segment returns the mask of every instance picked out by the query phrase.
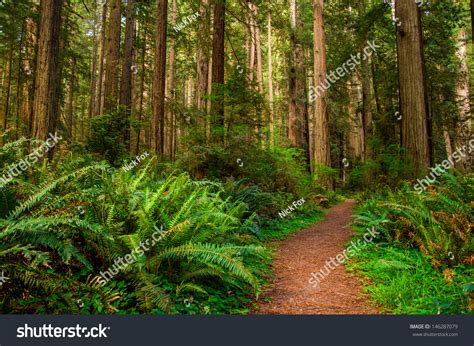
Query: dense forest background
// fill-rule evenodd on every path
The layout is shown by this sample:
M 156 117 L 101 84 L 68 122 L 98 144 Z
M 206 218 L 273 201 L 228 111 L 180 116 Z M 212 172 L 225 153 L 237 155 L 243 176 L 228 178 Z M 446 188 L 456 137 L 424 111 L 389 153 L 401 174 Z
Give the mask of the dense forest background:
M 321 215 L 318 205 L 336 203 L 342 194 L 359 193 L 366 209 L 359 211 L 359 222 L 365 227 L 385 227 L 387 218 L 396 223 L 387 232 L 387 242 L 400 241 L 429 257 L 427 266 L 472 265 L 472 110 L 474 106 L 473 0 L 461 0 L 273 0 L 0 0 L 0 153 L 1 157 L 0 266 L 22 284 L 2 286 L 8 293 L 3 296 L 4 312 L 42 312 L 75 311 L 78 299 L 92 302 L 84 308 L 91 312 L 189 312 L 190 299 L 195 313 L 247 312 L 249 291 L 259 294 L 270 256 L 262 244 L 304 225 L 279 218 L 279 212 L 301 197 L 308 202 L 297 212 L 306 222 L 315 222 Z M 96 276 L 162 227 L 159 246 L 124 270 L 104 288 Z M 432 169 L 445 160 L 450 162 L 436 207 L 430 204 L 435 190 L 425 178 L 442 176 Z M 467 311 L 467 298 L 457 291 L 453 311 Z M 416 207 L 414 211 L 381 208 L 388 201 Z M 57 144 L 34 155 L 34 149 L 56 134 Z M 372 194 L 396 190 L 390 198 Z M 458 253 L 455 263 L 448 253 Z

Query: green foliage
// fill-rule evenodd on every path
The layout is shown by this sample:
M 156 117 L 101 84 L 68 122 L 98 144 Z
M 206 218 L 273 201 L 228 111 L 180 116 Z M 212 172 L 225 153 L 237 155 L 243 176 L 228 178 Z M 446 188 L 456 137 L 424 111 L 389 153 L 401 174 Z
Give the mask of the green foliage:
M 359 208 L 355 226 L 362 230 L 367 227 L 374 227 L 383 234 L 383 240 L 389 243 L 396 241 L 400 242 L 406 246 L 419 248 L 423 254 L 430 257 L 437 268 L 440 264 L 449 265 L 460 263 L 467 263 L 473 251 L 472 230 L 473 212 L 469 204 L 472 200 L 473 192 L 473 175 L 459 176 L 446 173 L 426 192 L 420 194 L 413 191 L 411 185 L 405 184 L 400 191 L 382 193 L 364 202 Z
M 365 290 L 378 305 L 382 307 L 382 312 L 400 314 L 434 314 L 469 313 L 469 292 L 465 289 L 466 282 L 471 281 L 474 274 L 472 267 L 460 265 L 453 268 L 442 271 L 433 268 L 429 260 L 416 249 L 405 249 L 397 247 L 388 247 L 382 244 L 370 244 L 361 250 L 348 265 L 349 270 L 364 274 Z
M 125 128 L 128 124 L 124 121 L 124 117 L 120 109 L 118 111 L 94 117 L 91 121 L 91 136 L 88 143 L 88 147 L 92 152 L 100 154 L 104 158 L 110 163 L 114 165 L 119 165 L 121 160 L 125 155 L 125 145 L 123 141 Z
M 205 294 L 210 282 L 221 282 L 237 291 L 258 294 L 262 268 L 251 265 L 268 256 L 253 233 L 253 216 L 244 202 L 221 198 L 223 189 L 220 184 L 203 181 L 194 182 L 185 173 L 161 179 L 150 172 L 152 160 L 135 174 L 114 169 L 104 164 L 87 165 L 87 159 L 65 161 L 54 173 L 48 172 L 49 167 L 45 166 L 37 187 L 19 178 L 8 192 L 14 195 L 16 203 L 5 203 L 0 222 L 0 270 L 4 270 L 11 279 L 2 287 L 2 312 L 61 313 L 80 311 L 87 313 L 161 312 L 173 311 L 171 298 L 185 287 L 187 291 Z M 151 239 L 161 225 L 164 230 L 158 241 L 132 264 L 119 270 L 118 274 L 103 288 L 99 283 L 98 274 L 109 269 L 116 259 L 131 253 L 141 244 Z M 78 301 L 89 302 L 79 308 Z

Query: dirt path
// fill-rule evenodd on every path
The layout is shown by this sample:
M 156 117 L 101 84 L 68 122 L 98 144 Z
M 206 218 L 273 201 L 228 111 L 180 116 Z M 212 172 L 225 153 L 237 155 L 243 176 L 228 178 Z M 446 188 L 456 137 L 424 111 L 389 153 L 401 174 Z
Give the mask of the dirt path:
M 349 200 L 330 209 L 324 220 L 280 243 L 274 264 L 275 279 L 270 290 L 261 296 L 259 305 L 255 313 L 260 314 L 376 314 L 377 310 L 361 292 L 361 284 L 357 278 L 347 273 L 343 266 L 338 266 L 322 279 L 319 288 L 314 288 L 309 281 L 312 272 L 318 272 L 325 267 L 325 262 L 343 251 L 346 243 L 351 237 L 350 225 L 352 212 L 355 202 Z M 265 302 L 269 297 L 271 301 Z

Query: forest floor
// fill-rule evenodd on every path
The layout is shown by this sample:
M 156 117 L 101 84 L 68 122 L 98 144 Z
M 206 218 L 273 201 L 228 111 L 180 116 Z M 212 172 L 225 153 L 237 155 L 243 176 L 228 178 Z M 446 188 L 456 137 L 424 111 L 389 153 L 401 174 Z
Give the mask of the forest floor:
M 351 238 L 353 234 L 350 228 L 352 211 L 356 203 L 352 200 L 348 200 L 329 209 L 325 219 L 309 228 L 299 232 L 287 239 L 278 243 L 278 248 L 273 266 L 274 278 L 268 290 L 261 297 L 255 312 L 259 314 L 377 314 L 378 310 L 362 292 L 362 286 L 358 278 L 346 272 L 344 265 L 339 265 L 320 281 L 319 287 L 315 288 L 309 281 L 312 272 L 319 272 L 331 258 L 343 252 L 346 244 Z

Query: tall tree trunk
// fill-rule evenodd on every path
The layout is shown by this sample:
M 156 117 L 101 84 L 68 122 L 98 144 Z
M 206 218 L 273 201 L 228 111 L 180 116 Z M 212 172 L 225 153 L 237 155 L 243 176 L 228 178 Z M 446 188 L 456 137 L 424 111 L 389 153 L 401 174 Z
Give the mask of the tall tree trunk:
M 74 95 L 76 66 L 76 59 L 74 56 L 72 59 L 71 74 L 68 85 L 68 91 L 66 109 L 66 122 L 67 136 L 69 143 L 73 143 L 73 113 Z
M 36 26 L 32 18 L 28 17 L 26 20 L 26 39 L 25 52 L 22 64 L 22 68 L 24 73 L 24 79 L 22 84 L 21 101 L 20 122 L 21 124 L 20 129 L 20 133 L 29 137 L 30 133 L 31 124 L 30 120 L 32 109 L 33 82 L 32 80 L 34 76 L 33 66 L 36 42 Z
M 38 48 L 36 68 L 32 126 L 32 135 L 37 138 L 45 140 L 49 133 L 54 133 L 56 130 L 56 119 L 58 107 L 59 95 L 59 82 L 58 78 L 59 72 L 59 51 L 61 15 L 63 0 L 41 0 L 41 16 L 39 29 Z
M 373 134 L 373 121 L 372 104 L 371 81 L 371 71 L 369 59 L 372 59 L 368 56 L 366 59 L 362 59 L 361 64 L 361 72 L 363 104 L 362 111 L 363 126 L 364 136 L 363 135 L 364 143 L 364 155 L 363 159 L 366 160 L 373 158 L 373 153 L 370 147 L 369 142 Z M 365 9 L 364 0 L 359 0 L 359 14 L 361 17 L 365 15 Z M 368 39 L 368 33 L 364 33 L 363 44 L 365 46 Z M 364 47 L 360 47 L 363 51 Z M 361 52 L 361 55 L 365 53 Z
M 272 25 L 271 8 L 271 4 L 270 0 L 268 0 L 268 26 L 267 24 L 268 30 L 268 43 L 267 41 L 268 49 L 268 91 L 269 113 L 269 143 L 270 149 L 275 144 L 274 137 L 274 122 L 275 124 L 274 115 L 274 105 L 273 82 L 273 75 L 272 40 Z
M 413 1 L 395 1 L 395 16 L 400 19 L 400 24 L 397 28 L 397 46 L 401 113 L 402 117 L 401 121 L 402 129 L 402 146 L 407 149 L 408 153 L 413 161 L 415 176 L 427 170 L 430 164 L 430 151 L 428 137 L 428 115 L 426 106 L 424 74 L 422 46 L 422 32 L 420 15 L 418 5 Z
M 347 155 L 346 158 L 353 164 L 363 159 L 364 155 L 364 132 L 362 114 L 358 109 L 363 95 L 360 79 L 356 74 L 354 74 L 351 81 L 347 83 L 349 98 L 348 106 L 349 124 L 346 143 L 347 150 L 346 151 Z
M 300 17 L 299 9 L 297 0 L 290 0 L 291 26 L 291 38 L 292 56 L 290 65 L 289 90 L 290 95 L 288 127 L 288 137 L 292 145 L 301 148 L 308 149 L 307 140 L 307 128 L 308 124 L 307 119 L 306 92 L 306 71 L 304 65 L 304 50 L 298 37 L 302 24 Z
M 166 98 L 169 102 L 173 102 L 175 98 L 175 61 L 176 39 L 174 35 L 170 38 L 169 61 L 169 65 L 168 82 L 166 85 Z M 166 126 L 167 130 L 166 133 L 165 152 L 168 158 L 171 160 L 173 159 L 174 126 L 174 112 L 173 107 L 169 107 L 166 111 Z M 171 26 L 173 27 L 176 26 L 177 16 L 177 0 L 172 0 Z
M 459 119 L 458 125 L 456 128 L 457 147 L 459 148 L 465 145 L 468 149 L 471 136 L 471 118 L 469 80 L 469 74 L 467 60 L 467 42 L 468 38 L 466 30 L 462 28 L 459 34 L 458 49 L 457 55 L 461 62 L 460 72 L 457 83 L 456 90 L 458 107 Z M 463 172 L 467 172 L 470 159 L 467 155 L 461 157 L 461 160 L 456 165 L 457 168 Z
M 10 46 L 8 62 L 7 73 L 6 72 L 7 78 L 7 83 L 5 93 L 5 100 L 2 114 L 0 112 L 1 117 L 0 124 L 2 131 L 6 131 L 8 127 L 8 121 L 10 110 L 11 86 L 13 70 L 13 59 L 14 41 L 12 38 Z M 0 141 L 4 138 L 0 136 Z M 0 142 L 1 143 L 3 146 L 3 142 Z M 0 102 L 2 102 L 1 98 Z
M 165 96 L 166 74 L 166 50 L 167 44 L 166 40 L 167 32 L 167 14 L 168 0 L 158 0 L 157 3 L 156 34 L 155 68 L 153 99 L 154 108 L 153 109 L 154 115 L 152 124 L 153 146 L 154 151 L 160 155 L 164 155 L 164 130 L 165 108 Z
M 212 65 L 212 88 L 214 96 L 211 103 L 211 114 L 213 118 L 211 130 L 214 134 L 213 138 L 218 142 L 223 142 L 224 138 L 224 125 L 225 120 L 224 113 L 224 96 L 221 89 L 224 83 L 224 43 L 225 21 L 225 0 L 215 0 L 214 9 L 213 42 Z
M 200 35 L 198 35 L 197 67 L 196 92 L 196 108 L 202 111 L 206 111 L 206 103 L 205 96 L 207 92 L 208 84 L 208 78 L 209 64 L 208 66 L 209 57 L 208 50 L 209 46 L 208 37 L 210 37 L 208 17 L 208 0 L 202 0 L 200 3 L 199 12 L 200 15 L 199 28 Z M 198 121 L 198 124 L 205 128 L 205 119 Z
M 472 43 L 474 46 L 474 0 L 472 0 L 470 1 L 471 17 L 471 33 Z
M 135 153 L 138 154 L 140 150 L 140 145 L 142 129 L 141 128 L 141 123 L 143 119 L 144 96 L 145 90 L 145 75 L 146 75 L 145 71 L 146 61 L 145 57 L 146 57 L 147 33 L 147 26 L 143 24 L 143 38 L 141 56 L 141 66 L 140 87 L 138 116 L 138 120 L 140 124 L 137 131 L 137 135 Z
M 124 123 L 124 142 L 128 150 L 130 150 L 130 120 L 132 108 L 132 69 L 134 57 L 135 22 L 134 5 L 134 0 L 128 0 L 127 5 L 127 13 L 125 35 L 125 44 L 123 53 L 122 72 L 120 96 L 120 105 L 122 106 L 121 110 Z
M 118 97 L 118 79 L 119 73 L 118 69 L 119 65 L 120 38 L 121 34 L 121 0 L 109 0 L 109 9 L 110 19 L 107 42 L 107 52 L 105 76 L 104 99 L 104 108 L 105 112 L 111 112 L 116 110 Z
M 312 166 L 312 171 L 315 171 L 316 166 L 321 165 L 329 166 L 331 162 L 330 156 L 329 133 L 329 122 L 327 110 L 327 93 L 325 89 L 314 99 L 313 131 L 313 151 L 311 156 Z M 313 29 L 314 37 L 313 41 L 314 49 L 314 86 L 317 87 L 325 82 L 327 72 L 326 67 L 325 33 L 324 31 L 323 0 L 314 0 L 313 7 Z
M 94 115 L 98 115 L 103 113 L 103 85 L 104 69 L 105 51 L 106 41 L 107 19 L 107 2 L 104 2 L 102 13 L 101 33 L 100 42 L 99 70 L 98 73 L 98 84 L 97 99 L 96 99 Z
M 97 26 L 98 22 L 97 15 L 97 0 L 94 0 L 94 13 L 93 36 L 93 49 L 92 53 L 91 74 L 90 93 L 89 110 L 88 112 L 89 118 L 92 118 L 94 114 L 95 103 L 97 87 L 97 62 L 98 58 L 97 56 L 98 52 L 97 41 Z

